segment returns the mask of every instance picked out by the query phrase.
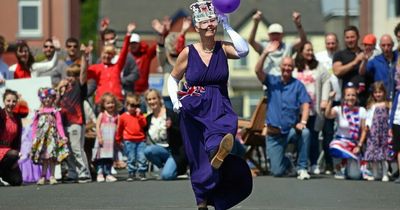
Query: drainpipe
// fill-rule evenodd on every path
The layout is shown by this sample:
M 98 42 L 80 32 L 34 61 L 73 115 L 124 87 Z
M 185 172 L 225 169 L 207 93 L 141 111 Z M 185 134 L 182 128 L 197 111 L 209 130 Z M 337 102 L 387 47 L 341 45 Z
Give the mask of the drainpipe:
M 53 37 L 52 24 L 52 0 L 48 0 L 48 21 L 49 27 L 48 26 L 49 33 L 49 37 L 47 38 L 51 38 Z

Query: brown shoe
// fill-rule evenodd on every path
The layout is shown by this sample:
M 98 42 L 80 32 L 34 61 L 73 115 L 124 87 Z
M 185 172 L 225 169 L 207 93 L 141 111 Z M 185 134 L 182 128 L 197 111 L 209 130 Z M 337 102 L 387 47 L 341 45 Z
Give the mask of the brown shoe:
M 231 151 L 233 147 L 234 139 L 233 135 L 229 133 L 222 138 L 222 139 L 219 145 L 219 148 L 215 155 L 213 157 L 211 161 L 211 164 L 213 168 L 218 169 L 220 168 L 224 160 L 228 155 Z

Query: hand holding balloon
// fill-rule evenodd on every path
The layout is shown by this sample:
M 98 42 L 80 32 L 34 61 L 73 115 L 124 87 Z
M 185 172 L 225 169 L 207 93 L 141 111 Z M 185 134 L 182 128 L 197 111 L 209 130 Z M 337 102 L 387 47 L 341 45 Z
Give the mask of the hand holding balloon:
M 223 28 L 226 29 L 228 28 L 226 27 L 230 27 L 228 21 L 228 17 L 224 14 L 218 14 L 218 21 L 221 25 L 222 23 Z

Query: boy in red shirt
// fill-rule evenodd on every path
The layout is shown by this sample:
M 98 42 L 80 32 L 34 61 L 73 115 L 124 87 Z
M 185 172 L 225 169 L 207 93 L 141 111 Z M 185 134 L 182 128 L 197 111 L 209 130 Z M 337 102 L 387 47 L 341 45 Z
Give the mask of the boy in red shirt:
M 144 130 L 147 124 L 146 118 L 141 112 L 140 108 L 141 100 L 139 95 L 133 94 L 128 94 L 125 101 L 126 112 L 120 115 L 117 128 L 116 140 L 118 144 L 123 143 L 128 160 L 128 171 L 129 175 L 127 181 L 133 181 L 136 176 L 136 172 L 138 172 L 139 176 L 138 178 L 142 181 L 146 180 L 145 174 L 147 170 L 147 161 L 145 157 L 144 152 L 146 145 L 145 141 L 146 137 Z

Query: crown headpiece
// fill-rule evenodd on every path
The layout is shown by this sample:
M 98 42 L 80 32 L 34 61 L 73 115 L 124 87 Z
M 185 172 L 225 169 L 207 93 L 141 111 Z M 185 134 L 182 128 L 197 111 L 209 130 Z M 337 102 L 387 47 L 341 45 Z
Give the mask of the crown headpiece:
M 214 8 L 214 7 L 211 2 L 212 1 L 199 1 L 190 5 L 190 8 L 193 12 L 193 19 L 196 23 L 214 18 L 216 18 L 216 14 Z

